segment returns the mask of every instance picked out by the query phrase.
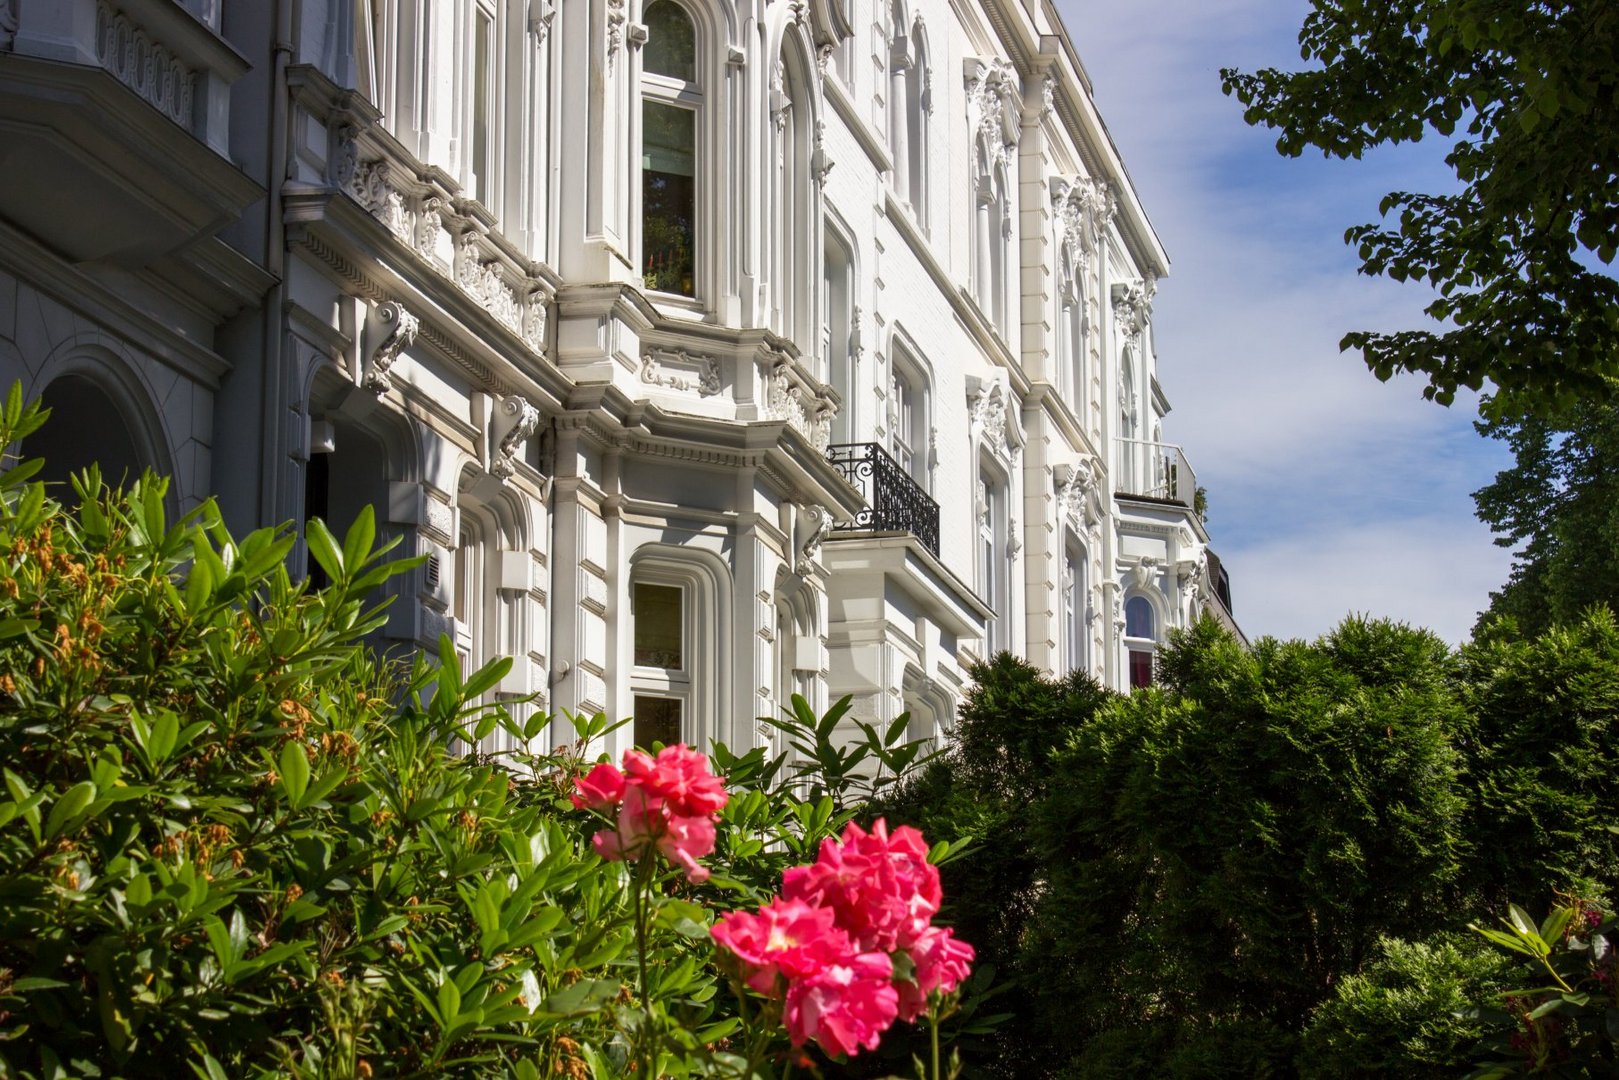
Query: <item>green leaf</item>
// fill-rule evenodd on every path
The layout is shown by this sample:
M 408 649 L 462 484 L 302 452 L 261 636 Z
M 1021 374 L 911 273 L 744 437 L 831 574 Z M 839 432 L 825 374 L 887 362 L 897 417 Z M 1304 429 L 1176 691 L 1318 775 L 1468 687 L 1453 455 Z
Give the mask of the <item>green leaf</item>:
M 283 789 L 289 802 L 295 809 L 300 808 L 302 799 L 307 789 L 310 773 L 310 768 L 305 746 L 300 740 L 289 740 L 283 747 L 278 759 L 279 784 Z
M 53 838 L 59 835 L 68 824 L 88 807 L 95 797 L 96 792 L 95 785 L 89 781 L 82 781 L 68 789 L 53 805 L 45 823 L 44 831 L 46 838 Z
M 334 583 L 344 580 L 344 559 L 335 539 L 325 524 L 318 518 L 310 518 L 306 524 L 305 533 L 306 543 L 312 556 L 320 567 Z

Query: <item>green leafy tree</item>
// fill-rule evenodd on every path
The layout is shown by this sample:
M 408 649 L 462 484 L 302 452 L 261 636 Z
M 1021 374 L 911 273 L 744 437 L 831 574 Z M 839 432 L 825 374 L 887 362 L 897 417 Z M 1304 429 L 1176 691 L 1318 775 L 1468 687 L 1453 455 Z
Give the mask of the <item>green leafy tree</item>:
M 1467 729 L 1450 654 L 1435 636 L 1396 625 L 1352 619 L 1315 644 L 1264 639 L 1250 652 L 1208 619 L 1173 639 L 1160 661 L 1161 686 L 1115 703 L 1075 735 L 1049 766 L 1061 782 L 1041 808 L 1040 841 L 1048 885 L 1028 954 L 1040 964 L 1035 985 L 1063 988 L 1040 1002 L 1055 1030 L 1068 1032 L 1075 1075 L 1257 1075 L 1286 1071 L 1299 1029 L 1340 977 L 1374 958 L 1382 935 L 1420 936 L 1447 922 L 1462 859 L 1459 735 Z M 1089 1003 L 1077 1016 L 1071 1001 Z
M 1594 264 L 1612 262 L 1619 238 L 1619 90 L 1619 7 L 1568 0 L 1504 3 L 1499 0 L 1313 0 L 1299 35 L 1303 71 L 1222 72 L 1224 87 L 1246 107 L 1246 120 L 1279 130 L 1279 152 L 1293 157 L 1312 147 L 1331 157 L 1358 158 L 1379 145 L 1417 141 L 1431 135 L 1454 139 L 1445 160 L 1457 177 L 1459 191 L 1434 193 L 1394 192 L 1382 201 L 1385 223 L 1351 227 L 1345 239 L 1359 250 L 1363 273 L 1428 282 L 1439 294 L 1425 309 L 1443 329 L 1348 333 L 1342 347 L 1358 349 L 1379 379 L 1407 370 L 1427 375 L 1427 395 L 1448 404 L 1459 387 L 1482 388 L 1488 380 L 1527 406 L 1609 395 L 1619 368 L 1619 282 Z
M 1619 893 L 1619 838 L 1606 827 L 1619 819 L 1619 786 L 1614 783 L 1614 762 L 1619 759 L 1619 626 L 1610 611 L 1593 611 L 1580 621 L 1528 641 L 1514 640 L 1474 644 L 1463 651 L 1468 712 L 1474 717 L 1473 733 L 1466 746 L 1469 798 L 1466 831 L 1471 847 L 1467 871 L 1471 892 L 1485 909 L 1501 911 L 1512 900 L 1540 910 L 1553 905 L 1556 891 L 1596 898 Z
M 1535 415 L 1499 416 L 1476 425 L 1481 433 L 1507 443 L 1516 463 L 1474 494 L 1478 517 L 1494 530 L 1498 546 L 1518 548 L 1510 578 L 1480 618 L 1475 633 L 1513 631 L 1533 638 L 1557 623 L 1572 623 L 1594 604 L 1619 614 L 1619 410 L 1607 402 L 1583 402 L 1553 417 Z
M 981 979 L 998 978 L 1009 997 L 993 1000 L 988 1009 L 1005 1008 L 1009 999 L 1020 1004 L 1006 1016 L 998 1016 L 989 1036 L 968 1045 L 970 1062 L 1006 1075 L 1024 1075 L 1031 1063 L 1051 1058 L 1052 1037 L 1038 1004 L 1047 994 L 1029 979 L 1024 956 L 1028 934 L 1044 890 L 1047 865 L 1034 840 L 1038 808 L 1065 779 L 1050 766 L 1053 758 L 1071 735 L 1093 721 L 1099 708 L 1115 696 L 1084 673 L 1058 680 L 1046 678 L 1028 663 L 1004 651 L 972 670 L 973 686 L 962 705 L 949 749 L 873 808 L 894 818 L 915 822 L 928 835 L 971 837 L 971 849 L 942 868 L 950 916 L 960 935 L 977 948 Z

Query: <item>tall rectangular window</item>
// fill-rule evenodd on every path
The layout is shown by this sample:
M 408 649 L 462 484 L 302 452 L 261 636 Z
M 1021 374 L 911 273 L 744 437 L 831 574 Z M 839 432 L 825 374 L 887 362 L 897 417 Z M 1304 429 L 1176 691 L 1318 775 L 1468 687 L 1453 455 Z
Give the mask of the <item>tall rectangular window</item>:
M 994 613 L 989 623 L 985 652 L 991 654 L 1009 648 L 1011 643 L 1008 615 L 1008 572 L 1006 548 L 1007 518 L 1005 489 L 998 477 L 985 473 L 980 474 L 978 492 L 977 574 L 981 597 Z
M 632 646 L 634 670 L 632 676 L 634 742 L 646 748 L 657 742 L 670 744 L 684 740 L 684 717 L 690 693 L 686 591 L 677 585 L 639 581 L 632 584 Z
M 1068 672 L 1087 670 L 1088 666 L 1086 634 L 1086 590 L 1084 556 L 1080 550 L 1070 546 L 1066 554 L 1062 586 L 1062 614 L 1066 651 L 1066 663 Z
M 474 17 L 473 52 L 473 116 L 471 138 L 471 194 L 487 207 L 492 202 L 494 105 L 495 97 L 495 17 L 479 3 Z
M 698 78 L 698 56 L 695 26 L 684 8 L 673 0 L 653 0 L 643 11 L 648 40 L 642 52 L 641 105 L 642 134 L 641 249 L 643 284 L 647 289 L 687 296 L 696 296 L 697 136 L 702 96 Z
M 678 586 L 638 583 L 634 587 L 634 664 L 639 667 L 650 667 L 680 671 L 684 666 L 683 592 Z
M 695 207 L 695 112 L 684 108 L 650 101 L 644 104 L 643 179 L 643 265 L 646 288 L 685 295 L 694 295 L 695 262 L 694 257 Z

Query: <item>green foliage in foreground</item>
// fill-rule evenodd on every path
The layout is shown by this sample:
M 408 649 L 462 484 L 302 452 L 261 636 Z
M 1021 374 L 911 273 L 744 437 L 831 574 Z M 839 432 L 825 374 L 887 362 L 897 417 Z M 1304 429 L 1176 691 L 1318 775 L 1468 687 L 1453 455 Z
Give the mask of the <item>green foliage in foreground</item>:
M 1494 641 L 1452 652 L 1428 632 L 1354 618 L 1314 643 L 1263 640 L 1248 652 L 1209 621 L 1175 637 L 1159 657 L 1159 686 L 1120 698 L 1081 681 L 1053 682 L 1005 656 L 978 670 L 957 746 L 890 800 L 935 830 L 973 832 L 986 842 L 957 865 L 964 915 L 1012 985 L 1017 1015 L 968 1061 L 1001 1077 L 1460 1075 L 1507 1022 L 1493 1004 L 1517 977 L 1466 925 L 1514 899 L 1544 911 L 1562 896 L 1609 897 L 1619 883 L 1619 838 L 1605 827 L 1619 818 L 1612 763 L 1619 758 L 1619 626 L 1600 612 L 1533 641 Z
M 645 953 L 650 994 L 641 1006 L 627 863 L 603 863 L 589 845 L 598 822 L 568 805 L 572 780 L 610 725 L 601 717 L 574 721 L 579 742 L 552 755 L 492 762 L 464 751 L 500 725 L 522 744 L 550 722 L 479 703 L 510 664 L 504 659 L 463 677 L 446 642 L 439 663 L 381 664 L 362 641 L 383 619 L 369 597 L 408 564 L 386 562 L 367 512 L 340 541 L 312 521 L 306 540 L 332 584 L 316 590 L 287 576 L 291 532 L 271 529 L 232 539 L 210 501 L 173 523 L 165 515 L 165 482 L 148 474 L 126 493 L 107 491 L 93 471 L 76 480 L 80 503 L 71 514 L 31 480 L 36 464 L 4 462 L 0 490 L 0 1077 L 141 1076 L 257 1077 L 621 1077 L 649 1025 L 656 1031 L 660 1076 L 765 1077 L 787 1052 L 783 1033 L 754 1068 L 728 1046 L 741 1018 L 715 967 L 708 929 L 717 910 L 758 905 L 777 889 L 783 867 L 806 861 L 859 810 L 863 762 L 901 773 L 917 755 L 892 729 L 822 760 L 819 734 L 837 725 L 799 706 L 784 723 L 789 739 L 809 748 L 804 759 L 712 749 L 732 797 L 720 816 L 710 882 L 698 889 L 673 872 L 654 880 Z M 14 389 L 0 414 L 0 446 L 13 445 L 42 420 Z

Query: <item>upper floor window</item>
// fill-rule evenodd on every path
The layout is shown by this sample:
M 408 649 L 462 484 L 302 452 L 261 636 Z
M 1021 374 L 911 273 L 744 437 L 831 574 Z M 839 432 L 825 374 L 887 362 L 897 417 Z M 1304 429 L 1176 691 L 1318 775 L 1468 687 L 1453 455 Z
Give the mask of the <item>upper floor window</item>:
M 893 190 L 910 205 L 919 224 L 927 225 L 926 194 L 929 171 L 927 115 L 929 111 L 930 81 L 925 35 L 920 19 L 908 23 L 902 4 L 892 4 L 888 65 L 889 85 L 887 90 L 890 152 L 893 166 Z
M 1156 649 L 1156 614 L 1151 603 L 1145 596 L 1136 595 L 1127 600 L 1124 607 L 1126 647 L 1129 681 L 1132 689 L 1152 685 L 1153 660 Z
M 832 443 L 848 443 L 856 440 L 854 370 L 854 351 L 857 346 L 853 312 L 854 287 L 853 260 L 847 245 L 829 227 L 825 237 L 820 321 L 821 327 L 821 349 L 824 360 L 824 375 L 841 399 L 841 405 L 833 420 Z
M 472 35 L 470 152 L 469 169 L 469 189 L 473 197 L 487 207 L 493 207 L 495 200 L 494 190 L 498 61 L 497 16 L 492 0 L 477 0 L 474 4 Z
M 1089 394 L 1085 334 L 1085 300 L 1081 266 L 1073 246 L 1065 243 L 1061 250 L 1059 293 L 1058 343 L 1056 364 L 1059 388 L 1084 429 L 1089 427 Z
M 1088 670 L 1087 643 L 1087 596 L 1086 563 L 1083 549 L 1072 543 L 1066 548 L 1062 579 L 1062 623 L 1066 667 L 1069 672 Z
M 649 38 L 642 52 L 642 190 L 641 237 L 643 282 L 648 289 L 688 296 L 696 294 L 697 181 L 696 176 L 698 120 L 703 98 L 697 75 L 696 29 L 688 13 L 673 0 L 654 0 L 644 11 Z
M 987 628 L 986 655 L 1011 648 L 1010 618 L 1010 559 L 1007 547 L 1009 516 L 1007 487 L 1003 477 L 986 467 L 980 470 L 977 493 L 976 572 L 980 596 L 994 613 Z
M 930 490 L 929 461 L 929 438 L 927 382 L 920 368 L 896 344 L 890 365 L 890 378 L 888 390 L 888 418 L 889 452 L 902 469 L 925 491 Z
M 784 335 L 798 341 L 804 354 L 811 354 L 817 330 L 815 323 L 816 261 L 824 255 L 818 244 L 819 197 L 815 161 L 814 62 L 804 37 L 793 31 L 785 37 L 771 75 L 769 93 L 771 166 L 766 187 L 770 252 L 772 326 Z

